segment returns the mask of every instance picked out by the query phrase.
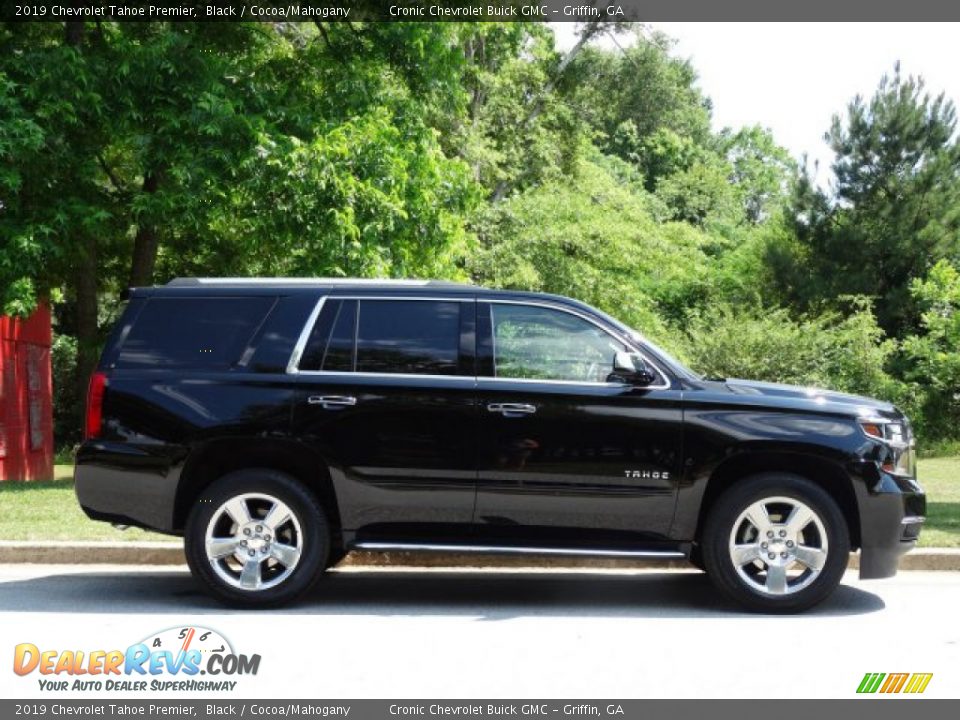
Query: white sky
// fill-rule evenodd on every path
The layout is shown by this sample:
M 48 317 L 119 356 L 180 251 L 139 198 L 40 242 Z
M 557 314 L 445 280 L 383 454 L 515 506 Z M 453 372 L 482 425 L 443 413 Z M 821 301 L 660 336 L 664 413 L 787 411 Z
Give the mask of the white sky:
M 822 139 L 833 114 L 842 110 L 857 92 L 870 97 L 884 72 L 892 72 L 895 61 L 900 60 L 903 74 L 922 75 L 932 95 L 943 91 L 960 106 L 960 23 L 655 23 L 651 26 L 678 40 L 673 54 L 690 59 L 700 78 L 699 85 L 712 102 L 715 129 L 757 124 L 771 129 L 777 141 L 799 158 L 805 151 L 812 160 L 820 160 L 822 182 L 833 155 Z M 574 42 L 575 24 L 552 23 L 560 48 L 567 48 Z M 607 40 L 599 41 L 606 47 L 616 47 Z

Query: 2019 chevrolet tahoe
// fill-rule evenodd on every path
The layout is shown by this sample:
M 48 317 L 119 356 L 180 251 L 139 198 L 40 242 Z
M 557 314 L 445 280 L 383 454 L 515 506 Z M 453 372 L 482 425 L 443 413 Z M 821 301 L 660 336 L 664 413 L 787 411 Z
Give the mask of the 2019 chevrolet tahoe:
M 832 392 L 741 380 L 706 380 L 614 318 L 570 298 L 433 281 L 177 279 L 165 286 L 133 289 L 90 382 L 84 442 L 77 453 L 75 484 L 79 503 L 90 518 L 183 536 L 190 569 L 216 598 L 235 605 L 261 607 L 293 601 L 350 549 L 522 553 L 610 557 L 687 558 L 707 572 L 721 593 L 751 610 L 798 612 L 824 599 L 839 583 L 852 549 L 859 549 L 861 579 L 895 575 L 900 555 L 915 545 L 924 518 L 925 497 L 915 478 L 915 447 L 908 420 L 889 403 Z

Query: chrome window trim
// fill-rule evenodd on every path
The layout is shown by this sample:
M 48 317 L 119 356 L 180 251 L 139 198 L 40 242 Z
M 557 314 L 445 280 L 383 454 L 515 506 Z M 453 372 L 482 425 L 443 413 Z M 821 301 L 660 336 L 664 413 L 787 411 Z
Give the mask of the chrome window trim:
M 318 300 L 308 317 L 297 341 L 287 365 L 286 374 L 299 374 L 299 363 L 303 352 L 324 304 L 328 296 L 324 294 Z
M 619 388 L 632 387 L 627 383 L 567 380 L 523 378 L 505 378 L 478 376 L 477 380 L 479 384 L 506 383 L 531 384 L 543 384 L 567 386 L 574 386 L 597 387 Z
M 642 386 L 644 390 L 669 389 L 671 385 L 668 375 L 641 350 L 633 343 L 614 334 L 609 329 L 594 318 L 573 308 L 557 303 L 523 300 L 477 299 L 481 302 L 487 302 L 492 305 L 497 304 L 522 305 L 545 308 L 567 313 L 585 320 L 598 328 L 612 338 L 642 357 L 647 364 L 660 376 L 662 383 Z M 594 386 L 615 387 L 626 385 L 625 383 L 615 383 L 584 381 L 556 380 L 546 380 L 519 378 L 499 378 L 495 376 L 491 378 L 481 377 L 477 379 L 530 383 L 552 383 Z M 494 319 L 491 314 L 491 342 L 493 354 L 494 372 L 496 371 Z
M 475 376 L 453 375 L 420 374 L 412 373 L 385 373 L 375 372 L 353 371 L 298 370 L 296 374 L 308 376 L 325 376 L 329 377 L 340 376 L 346 379 L 357 377 L 362 378 L 394 378 L 415 379 L 468 381 L 475 383 L 477 379 Z
M 567 313 L 587 321 L 640 356 L 661 377 L 662 383 L 643 386 L 643 390 L 669 389 L 671 385 L 669 378 L 649 357 L 633 343 L 616 335 L 594 318 L 582 312 L 559 303 L 523 300 L 490 299 L 475 295 L 454 297 L 439 295 L 419 295 L 415 296 L 350 294 L 324 294 L 319 299 L 307 319 L 289 360 L 286 372 L 291 375 L 333 376 L 377 378 L 398 378 L 440 380 L 473 380 L 479 385 L 492 383 L 543 384 L 552 385 L 617 388 L 628 387 L 626 383 L 520 378 L 504 378 L 468 375 L 445 375 L 312 370 L 299 370 L 299 363 L 306 345 L 327 299 L 336 300 L 364 300 L 387 301 L 407 300 L 445 302 L 486 302 L 490 304 L 505 304 L 541 307 Z M 493 320 L 491 316 L 491 342 L 495 343 Z

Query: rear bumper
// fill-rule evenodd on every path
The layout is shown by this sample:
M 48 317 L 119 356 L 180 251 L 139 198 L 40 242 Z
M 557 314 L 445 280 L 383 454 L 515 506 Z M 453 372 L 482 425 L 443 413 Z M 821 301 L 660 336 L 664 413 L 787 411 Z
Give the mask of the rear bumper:
M 922 489 L 913 478 L 896 476 L 876 470 L 874 465 L 872 472 L 861 476 L 862 481 L 855 484 L 859 509 L 861 542 L 860 579 L 877 579 L 891 577 L 896 574 L 900 557 L 915 547 L 926 513 L 926 497 Z
M 75 491 L 80 506 L 90 519 L 140 527 L 171 533 L 176 483 L 169 476 L 168 465 L 153 457 L 127 449 L 122 453 L 110 443 L 88 442 L 79 449 L 74 473 Z

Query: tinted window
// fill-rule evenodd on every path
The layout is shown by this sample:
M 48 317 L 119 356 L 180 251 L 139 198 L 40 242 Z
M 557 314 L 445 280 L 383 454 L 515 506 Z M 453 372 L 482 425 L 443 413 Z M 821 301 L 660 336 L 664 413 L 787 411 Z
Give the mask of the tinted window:
M 357 300 L 342 300 L 328 298 L 324 303 L 310 336 L 299 366 L 301 370 L 353 371 Z
M 322 366 L 323 370 L 346 372 L 355 370 L 356 355 L 355 351 L 356 345 L 357 309 L 359 303 L 355 300 L 348 300 L 342 302 L 334 321 L 324 356 Z
M 303 370 L 314 371 L 318 370 L 347 372 L 354 370 L 354 354 L 356 329 L 357 300 L 328 299 L 324 303 L 311 334 L 299 366 Z
M 569 313 L 544 307 L 507 304 L 492 304 L 493 343 L 495 376 L 505 378 L 544 379 L 589 382 L 604 382 L 612 370 L 615 353 L 626 349 L 625 345 L 589 321 Z
M 458 373 L 460 306 L 459 302 L 390 300 L 386 301 L 360 301 L 357 332 L 356 370 L 360 372 L 453 375 Z
M 274 297 L 251 297 L 247 298 L 151 298 L 139 314 L 120 350 L 117 362 L 118 368 L 167 368 L 172 367 L 227 368 L 239 360 L 252 337 L 275 302 Z

